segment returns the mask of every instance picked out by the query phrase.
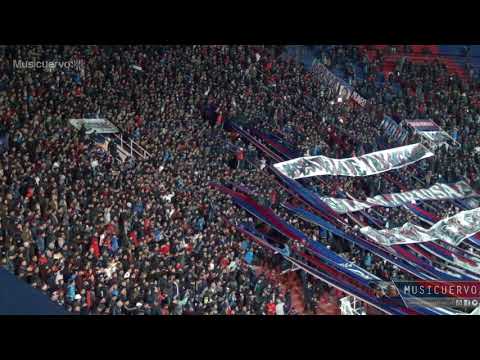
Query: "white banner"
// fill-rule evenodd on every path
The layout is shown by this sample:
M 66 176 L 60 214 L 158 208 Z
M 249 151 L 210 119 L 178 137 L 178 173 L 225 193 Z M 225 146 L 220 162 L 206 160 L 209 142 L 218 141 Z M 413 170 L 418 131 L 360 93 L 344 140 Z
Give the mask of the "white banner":
M 421 120 L 407 120 L 406 123 L 415 130 L 414 131 L 434 145 L 448 144 L 450 142 L 455 142 L 455 140 L 445 131 L 432 120 L 428 119 L 423 119 Z
M 429 229 L 425 229 L 407 222 L 400 228 L 379 231 L 367 226 L 359 230 L 373 240 L 383 245 L 389 246 L 397 244 L 417 243 L 437 240 L 441 240 L 449 244 L 457 246 L 465 239 L 480 232 L 480 208 L 461 212 L 449 218 L 444 219 L 436 223 Z
M 331 72 L 326 66 L 314 59 L 312 66 L 312 73 L 316 74 L 320 80 L 326 84 L 334 89 L 338 94 L 341 97 L 345 100 L 352 98 L 356 103 L 363 107 L 367 104 L 367 100 L 365 99 L 359 94 L 350 86 L 344 81 Z
M 274 167 L 279 170 L 282 174 L 292 179 L 296 179 L 315 176 L 327 175 L 348 176 L 352 177 L 367 176 L 377 174 L 406 166 L 426 158 L 434 156 L 434 154 L 421 144 L 414 144 L 376 152 L 357 157 L 344 159 L 334 159 L 323 156 L 303 157 L 275 164 Z
M 480 207 L 472 210 L 464 211 L 456 215 L 438 222 L 430 228 L 430 234 L 444 241 L 453 245 L 457 245 L 467 238 L 474 235 L 480 231 Z
M 452 139 L 449 134 L 443 131 L 431 131 L 429 132 L 419 132 L 420 134 L 428 140 L 434 143 L 440 144 L 444 143 L 448 143 Z
M 465 181 L 461 181 L 451 185 L 443 184 L 436 184 L 429 188 L 391 194 L 379 195 L 369 198 L 364 201 L 327 197 L 320 198 L 336 212 L 342 214 L 353 212 L 369 208 L 374 206 L 395 207 L 421 200 L 437 200 L 458 199 L 479 196 Z
M 417 243 L 437 240 L 436 238 L 431 236 L 427 231 L 429 230 L 410 223 L 405 223 L 402 227 L 386 230 L 376 230 L 370 227 L 365 227 L 360 229 L 361 233 L 367 236 L 373 240 L 385 246 L 389 246 L 402 244 Z
M 395 121 L 390 117 L 388 115 L 384 115 L 384 118 L 380 125 L 388 136 L 390 140 L 393 140 L 400 144 L 404 142 L 406 139 L 408 135 L 408 131 L 401 126 Z
M 104 119 L 72 119 L 68 122 L 79 131 L 84 124 L 87 134 L 93 133 L 94 131 L 99 134 L 103 134 L 118 133 L 119 129 L 109 121 Z

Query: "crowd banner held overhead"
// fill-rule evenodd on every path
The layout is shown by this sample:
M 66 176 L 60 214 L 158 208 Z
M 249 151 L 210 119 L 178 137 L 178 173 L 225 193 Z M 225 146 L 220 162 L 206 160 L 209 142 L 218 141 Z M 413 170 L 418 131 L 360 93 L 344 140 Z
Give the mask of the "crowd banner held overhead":
M 458 144 L 451 136 L 433 121 L 429 119 L 423 119 L 419 120 L 407 120 L 406 122 L 414 131 L 425 139 L 429 143 L 434 146 L 439 146 L 445 144 L 454 143 Z
M 408 210 L 419 218 L 433 226 L 436 223 L 441 221 L 442 219 L 438 216 L 416 205 L 405 205 Z M 480 233 L 478 233 L 465 240 L 468 245 L 472 246 L 476 249 L 480 250 Z M 471 210 L 470 208 L 466 210 Z
M 360 229 L 361 233 L 373 240 L 385 246 L 426 242 L 436 240 L 436 238 L 431 236 L 428 232 L 428 230 L 411 223 L 405 223 L 402 227 L 386 230 L 376 230 L 370 227 L 365 227 Z
M 274 167 L 279 170 L 282 174 L 292 179 L 298 179 L 315 176 L 330 175 L 357 177 L 373 175 L 407 166 L 423 159 L 434 156 L 434 154 L 421 144 L 413 144 L 406 146 L 375 152 L 358 157 L 343 159 L 335 159 L 322 156 L 316 156 L 299 158 L 275 164 Z
M 385 114 L 383 121 L 381 122 L 381 126 L 390 139 L 395 141 L 400 144 L 404 142 L 406 139 L 408 135 L 408 131 L 405 129 L 389 116 Z
M 307 221 L 312 221 L 322 227 L 324 227 L 333 233 L 365 249 L 398 266 L 416 277 L 427 279 L 462 279 L 467 280 L 471 279 L 470 277 L 460 274 L 438 269 L 428 262 L 414 255 L 401 247 L 396 245 L 389 247 L 383 246 L 372 240 L 365 240 L 361 238 L 348 235 L 336 228 L 332 223 L 336 219 L 342 223 L 339 217 L 340 214 L 335 213 L 329 206 L 324 203 L 318 195 L 311 193 L 307 194 L 308 190 L 294 180 L 290 179 L 282 174 L 272 166 L 272 170 L 286 186 L 288 191 L 295 197 L 300 196 L 301 200 L 305 200 L 311 206 L 322 214 L 321 216 L 329 220 L 325 220 L 318 216 L 298 208 L 293 209 L 287 204 L 281 204 L 286 208 L 296 213 L 300 211 L 303 215 L 298 214 Z M 251 135 L 246 134 L 247 138 Z M 427 244 L 435 244 L 433 243 L 424 243 Z M 416 245 L 412 243 L 410 246 Z M 326 208 L 329 211 L 325 212 Z
M 369 198 L 364 201 L 327 197 L 320 198 L 336 212 L 342 214 L 358 211 L 376 206 L 391 207 L 396 207 L 417 201 L 438 200 L 459 199 L 480 196 L 465 181 L 461 181 L 451 185 L 443 184 L 436 184 L 429 188 L 391 194 L 379 195 Z
M 449 218 L 443 220 L 437 223 L 430 229 L 434 236 L 448 243 L 455 245 L 460 244 L 463 240 L 480 232 L 480 207 L 475 209 L 461 212 Z
M 456 279 L 458 277 L 435 268 L 430 264 L 413 255 L 405 250 L 401 253 L 398 253 L 404 249 L 397 247 L 387 247 L 382 245 L 375 241 L 367 241 L 357 236 L 345 232 L 331 223 L 308 211 L 299 207 L 291 206 L 287 204 L 283 204 L 284 207 L 306 221 L 317 225 L 329 231 L 333 234 L 346 240 L 370 252 L 408 272 L 415 277 L 426 279 Z
M 440 144 L 448 143 L 449 140 L 452 140 L 450 136 L 445 132 L 441 131 L 433 131 L 431 132 L 423 132 L 421 135 L 425 137 L 425 138 L 433 143 Z
M 72 126 L 78 130 L 80 130 L 83 124 L 86 130 L 86 133 L 89 134 L 95 132 L 98 134 L 108 134 L 119 133 L 119 129 L 109 121 L 105 119 L 72 119 L 68 121 Z
M 480 232 L 480 208 L 461 212 L 451 217 L 442 220 L 433 225 L 430 229 L 425 229 L 409 223 L 404 224 L 401 228 L 377 231 L 369 227 L 363 227 L 360 231 L 371 239 L 383 245 L 391 246 L 396 244 L 417 243 L 437 240 L 441 240 L 449 244 L 457 246 L 464 240 Z
M 317 60 L 315 60 L 312 66 L 312 73 L 316 75 L 321 81 L 330 87 L 334 89 L 342 99 L 346 100 L 351 99 L 355 101 L 359 106 L 365 107 L 368 101 L 359 94 L 349 85 L 343 80 L 334 74 L 324 65 Z

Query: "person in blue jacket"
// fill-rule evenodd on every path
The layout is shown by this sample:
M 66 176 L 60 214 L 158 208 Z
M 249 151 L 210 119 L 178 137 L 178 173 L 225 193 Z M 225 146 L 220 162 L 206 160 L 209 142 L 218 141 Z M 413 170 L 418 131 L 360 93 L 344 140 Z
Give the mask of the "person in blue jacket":
M 119 247 L 118 238 L 117 236 L 113 236 L 111 242 L 111 247 L 112 251 L 114 254 L 118 251 Z
M 73 302 L 75 295 L 76 290 L 75 283 L 73 280 L 72 278 L 67 286 L 67 299 L 71 302 Z
M 250 265 L 253 263 L 254 255 L 252 251 L 253 250 L 248 250 L 247 253 L 246 253 L 244 258 L 246 263 Z

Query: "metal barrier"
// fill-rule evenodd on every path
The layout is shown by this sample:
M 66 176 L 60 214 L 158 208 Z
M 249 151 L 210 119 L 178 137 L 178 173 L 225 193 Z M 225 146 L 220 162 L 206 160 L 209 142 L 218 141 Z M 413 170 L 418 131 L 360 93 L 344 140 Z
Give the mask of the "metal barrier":
M 366 315 L 366 312 L 364 307 L 358 299 L 352 296 L 348 296 L 341 299 L 340 300 L 340 307 L 341 315 Z
M 123 150 L 131 156 L 133 157 L 134 155 L 135 154 L 141 158 L 144 159 L 151 157 L 151 154 L 147 151 L 139 144 L 131 139 L 131 138 L 128 140 L 124 139 L 123 134 L 113 134 L 114 138 Z

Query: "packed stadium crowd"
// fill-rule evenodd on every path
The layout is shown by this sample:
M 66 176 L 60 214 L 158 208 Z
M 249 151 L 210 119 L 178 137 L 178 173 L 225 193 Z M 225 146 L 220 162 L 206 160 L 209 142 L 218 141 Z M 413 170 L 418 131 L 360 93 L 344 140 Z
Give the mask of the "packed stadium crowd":
M 373 104 L 364 109 L 349 102 L 337 103 L 337 94 L 291 58 L 285 57 L 281 46 L 9 46 L 1 48 L 0 65 L 0 223 L 0 264 L 75 314 L 284 314 L 293 312 L 290 293 L 257 271 L 259 267 L 276 267 L 284 271 L 288 264 L 243 239 L 223 218 L 236 224 L 246 221 L 256 225 L 256 221 L 209 185 L 213 182 L 243 187 L 265 206 L 309 236 L 385 280 L 406 275 L 383 260 L 290 214 L 281 204 L 291 199 L 267 168 L 273 161 L 224 126 L 228 122 L 247 128 L 276 133 L 295 146 L 301 157 L 305 154 L 345 158 L 399 145 L 384 135 L 378 125 L 385 113 L 402 119 L 431 118 L 450 133 L 462 146 L 451 148 L 404 171 L 392 171 L 388 177 L 310 179 L 304 182 L 322 196 L 337 196 L 339 188 L 358 199 L 401 190 L 391 177 L 410 190 L 443 181 L 452 182 L 463 178 L 474 184 L 480 173 L 480 158 L 473 150 L 480 145 L 480 111 L 472 101 L 477 84 L 465 84 L 439 63 L 417 66 L 403 60 L 381 89 L 374 83 L 381 67 L 381 55 L 372 63 L 354 46 L 326 47 L 317 54 L 326 67 L 344 70 L 347 81 Z M 146 159 L 119 161 L 115 153 L 98 148 L 95 137 L 70 126 L 67 120 L 99 115 L 117 125 L 126 137 L 133 139 L 152 155 Z M 14 59 L 79 60 L 83 68 L 48 71 L 12 68 Z M 332 289 L 302 272 L 307 311 L 313 312 L 320 295 Z M 375 208 L 382 222 L 391 228 L 416 219 L 404 208 Z M 448 203 L 439 202 L 440 217 L 459 212 Z M 361 64 L 363 79 L 356 78 L 352 63 Z M 358 227 L 347 218 L 347 231 L 358 233 Z M 413 133 L 404 144 L 418 142 Z

